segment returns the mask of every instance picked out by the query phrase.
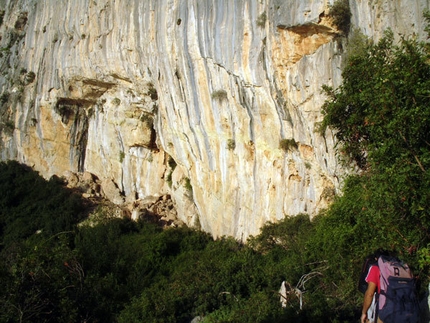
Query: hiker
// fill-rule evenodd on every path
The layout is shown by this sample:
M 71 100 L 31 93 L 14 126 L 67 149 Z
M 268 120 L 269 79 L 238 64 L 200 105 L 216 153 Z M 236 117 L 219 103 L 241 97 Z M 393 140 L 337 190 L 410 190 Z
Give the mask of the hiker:
M 408 265 L 397 258 L 384 251 L 379 250 L 375 253 L 367 258 L 362 271 L 365 275 L 364 279 L 367 284 L 364 294 L 364 298 L 360 323 L 417 323 L 419 320 L 419 310 L 418 301 L 416 296 L 415 283 L 413 276 Z M 361 276 L 359 284 L 359 290 L 363 292 L 365 285 Z
M 372 265 L 370 268 L 366 278 L 366 281 L 368 284 L 364 297 L 362 312 L 361 319 L 361 323 L 368 323 L 366 322 L 374 323 L 376 316 L 376 300 L 377 296 L 380 292 L 380 283 L 379 279 L 380 275 L 380 271 L 377 265 Z M 377 323 L 381 323 L 380 319 L 378 319 Z
M 380 271 L 378 265 L 377 266 L 378 258 L 382 255 L 390 255 L 387 251 L 380 249 L 373 254 L 368 256 L 364 264 L 362 272 L 365 276 L 360 278 L 359 286 L 359 290 L 364 293 L 364 298 L 361 319 L 361 323 L 368 323 L 366 322 L 374 323 L 376 320 L 376 316 L 377 296 L 380 292 Z M 381 322 L 379 319 L 377 323 Z

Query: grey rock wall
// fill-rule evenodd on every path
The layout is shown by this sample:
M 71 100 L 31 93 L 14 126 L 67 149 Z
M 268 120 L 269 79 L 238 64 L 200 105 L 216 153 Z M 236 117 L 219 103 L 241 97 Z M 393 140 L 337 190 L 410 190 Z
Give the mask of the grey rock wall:
M 254 235 L 265 222 L 304 212 L 315 214 L 327 206 L 339 191 L 345 171 L 339 164 L 335 155 L 333 133 L 327 132 L 323 138 L 316 130 L 322 118 L 321 107 L 325 99 L 320 91 L 323 84 L 338 86 L 341 81 L 341 67 L 346 39 L 339 40 L 338 32 L 327 16 L 332 1 L 314 0 L 144 0 L 0 0 L 0 8 L 5 8 L 1 27 L 0 92 L 1 159 L 17 159 L 32 166 L 47 177 L 68 172 L 88 171 L 101 179 L 113 181 L 127 201 L 142 200 L 151 196 L 171 196 L 180 220 L 189 225 L 199 227 L 215 236 L 229 235 L 241 239 Z M 423 37 L 423 10 L 430 7 L 428 0 L 350 0 L 353 27 L 376 40 L 388 26 L 398 33 Z M 279 147 L 289 142 L 294 144 L 287 151 Z

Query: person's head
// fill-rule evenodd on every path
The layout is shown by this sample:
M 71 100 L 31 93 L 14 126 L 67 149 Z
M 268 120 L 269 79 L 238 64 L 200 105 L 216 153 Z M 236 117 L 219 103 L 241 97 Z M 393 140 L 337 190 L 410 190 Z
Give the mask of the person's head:
M 391 251 L 386 250 L 381 248 L 377 249 L 372 255 L 375 259 L 375 260 L 379 258 L 381 256 L 395 256 L 395 253 Z

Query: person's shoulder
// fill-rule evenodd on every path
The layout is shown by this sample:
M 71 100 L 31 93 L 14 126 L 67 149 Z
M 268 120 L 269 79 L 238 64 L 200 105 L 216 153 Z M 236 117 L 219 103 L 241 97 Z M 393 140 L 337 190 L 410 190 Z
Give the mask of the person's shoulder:
M 366 281 L 368 282 L 372 282 L 376 283 L 379 279 L 380 273 L 379 267 L 376 265 L 372 265 L 371 267 L 370 265 L 369 271 L 366 277 Z
M 369 271 L 373 271 L 379 273 L 380 271 L 380 269 L 378 265 L 376 264 L 375 264 L 371 266 L 369 270 Z

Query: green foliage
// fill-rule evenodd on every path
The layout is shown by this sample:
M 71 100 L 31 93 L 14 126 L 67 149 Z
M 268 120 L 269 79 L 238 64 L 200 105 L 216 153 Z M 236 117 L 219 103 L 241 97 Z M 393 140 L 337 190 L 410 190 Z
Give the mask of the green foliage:
M 246 305 L 248 296 L 261 284 L 261 280 L 255 280 L 258 268 L 262 266 L 261 257 L 250 249 L 230 239 L 223 239 L 216 242 L 205 239 L 206 241 L 203 249 L 195 249 L 192 244 L 187 250 L 176 249 L 178 253 L 169 266 L 173 271 L 163 279 L 158 279 L 154 285 L 146 290 L 128 307 L 121 313 L 120 322 L 139 322 L 145 319 L 151 322 L 189 322 L 195 315 L 205 316 L 221 306 L 228 308 L 237 306 L 236 301 Z M 262 320 L 254 320 L 258 322 Z
M 1 322 L 44 322 L 49 320 L 53 317 L 61 317 L 66 320 L 76 321 L 76 308 L 73 299 L 79 289 L 83 278 L 82 273 L 78 270 L 79 266 L 73 253 L 68 246 L 67 237 L 56 236 L 49 239 L 37 238 L 22 244 L 11 246 L 1 252 L 2 262 L 1 268 L 2 274 L 2 288 L 0 294 L 0 302 L 2 309 L 0 316 Z
M 170 171 L 167 176 L 166 179 L 167 184 L 168 182 L 169 187 L 172 187 L 173 182 L 172 177 L 173 172 L 171 171 Z
M 112 100 L 112 104 L 116 106 L 120 105 L 121 101 L 119 98 L 115 98 Z
M 211 93 L 213 94 L 211 95 L 212 99 L 216 100 L 221 102 L 227 100 L 228 96 L 226 91 L 222 89 L 218 90 L 217 90 Z
M 227 142 L 227 149 L 230 150 L 234 150 L 236 147 L 236 143 L 234 139 L 229 139 Z
M 272 225 L 263 231 L 265 235 L 254 238 L 254 243 L 245 245 L 230 238 L 222 238 L 215 241 L 207 234 L 186 228 L 163 229 L 153 224 L 110 217 L 105 208 L 99 208 L 95 215 L 96 221 L 86 222 L 77 227 L 79 208 L 65 208 L 73 194 L 61 188 L 61 180 L 54 178 L 48 182 L 39 177 L 36 173 L 16 163 L 6 163 L 0 168 L 1 190 L 6 193 L 1 200 L 2 209 L 1 218 L 2 245 L 0 267 L 1 282 L 0 301 L 2 307 L 1 322 L 44 322 L 50 320 L 56 321 L 79 322 L 90 318 L 96 322 L 189 322 L 194 316 L 202 316 L 210 322 L 226 321 L 257 322 L 281 322 L 284 318 L 297 317 L 298 299 L 291 299 L 292 311 L 284 311 L 279 305 L 278 289 L 281 281 L 286 278 L 296 282 L 302 274 L 317 266 L 307 264 L 307 253 L 303 253 L 301 245 L 306 241 L 305 235 L 313 230 L 308 217 L 304 216 L 286 219 L 279 227 Z M 55 203 L 58 213 L 53 219 L 51 213 L 51 198 Z M 313 295 L 313 285 L 309 283 L 309 295 Z M 69 210 L 74 216 L 71 220 Z
M 153 101 L 159 100 L 158 99 L 158 94 L 156 89 L 155 88 L 153 83 L 148 83 L 147 86 L 148 86 L 148 90 L 147 95 L 150 96 Z
M 171 187 L 173 183 L 172 179 L 172 175 L 177 165 L 176 161 L 172 158 L 174 157 L 169 156 L 168 159 L 168 164 L 170 168 L 170 170 L 166 178 L 166 182 L 168 183 L 169 187 Z
M 177 165 L 176 161 L 172 158 L 174 157 L 169 156 L 168 159 L 168 164 L 172 171 L 174 171 Z
M 365 36 L 358 28 L 352 30 L 347 40 L 348 41 L 347 46 L 345 52 L 343 56 L 342 68 L 344 69 L 349 63 L 350 58 L 358 56 L 366 55 L 367 50 L 370 43 L 371 43 L 367 36 Z
M 299 148 L 297 142 L 293 139 L 295 138 L 290 138 L 292 139 L 281 139 L 279 143 L 279 148 L 287 152 L 291 150 Z
M 53 178 L 49 183 L 28 169 L 16 163 L 6 163 L 0 168 L 1 192 L 8 192 L 2 197 L 1 230 L 3 243 L 0 255 L 1 286 L 0 290 L 1 322 L 37 322 L 54 321 L 79 322 L 90 318 L 96 322 L 189 322 L 198 315 L 206 322 L 327 322 L 327 316 L 334 322 L 352 322 L 359 316 L 362 296 L 355 290 L 362 259 L 377 247 L 394 248 L 416 269 L 418 259 L 408 252 L 409 247 L 417 244 L 430 245 L 425 232 L 414 224 L 396 220 L 397 215 L 391 208 L 395 200 L 379 182 L 371 176 L 353 176 L 346 181 L 343 195 L 336 198 L 331 208 L 311 221 L 308 215 L 303 214 L 285 219 L 275 224 L 267 224 L 258 236 L 251 237 L 246 245 L 228 237 L 214 240 L 207 234 L 187 228 L 162 229 L 154 224 L 111 217 L 105 207 L 95 210 L 95 220 L 76 226 L 77 217 L 69 218 L 68 211 L 58 212 L 53 224 L 50 211 L 51 198 L 55 200 L 57 208 L 64 205 L 73 196 L 67 191 L 60 192 L 61 180 Z M 299 298 L 290 293 L 287 309 L 280 306 L 278 291 L 282 280 L 303 292 L 303 307 L 300 311 Z M 421 274 L 425 276 L 428 265 L 428 249 L 422 247 L 419 260 Z M 380 232 L 382 236 L 375 240 L 375 232 Z M 77 215 L 80 209 L 72 209 Z
M 191 183 L 190 178 L 186 177 L 184 180 L 184 186 L 187 190 L 188 192 L 192 194 L 193 188 Z
M 3 23 L 4 16 L 5 14 L 5 10 L 0 9 L 0 27 Z
M 35 80 L 36 76 L 36 75 L 33 71 L 29 71 L 29 72 L 25 74 L 24 79 L 24 84 L 26 85 L 30 84 Z
M 422 247 L 418 250 L 417 254 L 418 258 L 418 265 L 421 270 L 429 271 L 430 261 L 430 244 L 427 244 L 427 246 Z
M 368 45 L 365 54 L 359 54 L 350 57 L 349 62 L 343 72 L 344 81 L 341 87 L 336 90 L 325 87 L 324 89 L 329 98 L 323 108 L 325 115 L 323 126 L 332 128 L 336 130 L 336 135 L 342 145 L 341 151 L 362 169 L 373 168 L 391 168 L 409 164 L 411 168 L 425 170 L 429 157 L 428 153 L 430 109 L 428 103 L 430 66 L 428 62 L 428 53 L 423 45 L 413 40 L 403 39 L 399 45 L 394 45 L 393 35 L 389 30 L 377 45 Z
M 0 197 L 0 227 L 2 235 L 1 246 L 6 246 L 12 243 L 29 237 L 39 230 L 41 231 L 43 236 L 50 236 L 56 233 L 71 230 L 74 224 L 82 218 L 83 214 L 84 204 L 77 195 L 63 188 L 60 179 L 53 177 L 51 180 L 47 181 L 40 177 L 37 173 L 26 167 L 15 162 L 10 161 L 6 163 L 0 163 L 0 190 L 2 193 Z
M 4 92 L 0 97 L 0 105 L 2 105 L 7 102 L 8 102 L 10 95 L 8 92 Z
M 257 26 L 261 28 L 264 28 L 267 20 L 267 15 L 265 11 L 261 14 L 260 14 L 257 20 Z
M 124 151 L 120 151 L 119 154 L 119 159 L 120 163 L 122 163 L 125 157 L 125 152 Z
M 336 0 L 334 3 L 331 7 L 329 12 L 329 16 L 332 17 L 334 23 L 340 31 L 346 35 L 347 35 L 350 29 L 351 21 L 351 13 L 349 4 L 349 0 Z
M 429 224 L 429 219 L 430 155 L 429 145 L 430 139 L 430 106 L 428 98 L 430 97 L 430 74 L 429 53 L 425 45 L 414 40 L 402 39 L 399 45 L 395 45 L 392 32 L 387 31 L 384 37 L 376 45 L 368 44 L 367 51 L 350 57 L 349 63 L 343 72 L 344 82 L 338 90 L 325 89 L 329 95 L 329 99 L 324 106 L 324 124 L 336 130 L 336 135 L 341 145 L 341 152 L 365 172 L 366 182 L 360 184 L 362 205 L 361 213 L 365 213 L 369 225 L 385 233 L 384 238 L 387 242 L 402 241 L 403 245 L 397 246 L 404 250 L 415 250 L 426 238 L 426 228 Z
M 7 132 L 11 133 L 13 132 L 15 128 L 15 123 L 14 125 L 13 121 L 9 120 L 5 122 L 4 125 Z
M 76 321 L 76 305 L 74 301 L 76 294 L 81 287 L 82 277 L 79 264 L 73 251 L 70 247 L 76 223 L 82 218 L 84 204 L 77 196 L 64 188 L 60 179 L 54 177 L 49 181 L 43 180 L 36 172 L 15 162 L 0 163 L 0 221 L 1 244 L 0 249 L 0 273 L 1 277 L 0 302 L 2 310 L 0 316 L 0 322 L 44 322 L 54 317 L 61 317 L 66 321 Z

